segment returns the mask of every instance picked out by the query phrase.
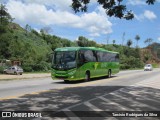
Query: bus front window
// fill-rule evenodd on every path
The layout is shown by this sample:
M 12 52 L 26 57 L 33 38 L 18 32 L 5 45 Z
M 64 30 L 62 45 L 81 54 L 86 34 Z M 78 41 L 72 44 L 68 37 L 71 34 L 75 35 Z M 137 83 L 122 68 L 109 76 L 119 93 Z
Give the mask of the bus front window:
M 54 69 L 65 70 L 73 68 L 77 67 L 76 66 L 76 51 L 57 51 L 56 53 L 55 51 L 53 63 L 53 67 Z

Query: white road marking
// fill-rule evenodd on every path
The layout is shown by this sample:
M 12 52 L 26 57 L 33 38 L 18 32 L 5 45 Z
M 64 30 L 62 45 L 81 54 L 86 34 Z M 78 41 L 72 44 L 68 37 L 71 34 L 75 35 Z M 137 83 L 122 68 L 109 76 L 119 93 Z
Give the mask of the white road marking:
M 123 106 L 115 102 L 111 101 L 107 99 L 102 96 L 99 97 L 99 98 L 104 101 L 113 105 L 115 105 L 119 106 L 122 110 L 127 111 L 132 111 L 134 110 L 125 106 Z
M 89 107 L 89 108 L 91 108 L 93 111 L 105 111 L 95 106 L 96 106 L 90 103 L 89 101 L 85 102 L 83 104 Z M 106 117 L 106 114 L 103 114 L 103 112 L 99 114 L 101 115 L 108 120 L 108 117 Z M 117 120 L 116 118 L 113 119 Z M 114 120 L 112 119 L 112 120 Z M 113 117 L 112 117 L 113 118 Z
M 155 102 L 160 103 L 160 101 L 158 101 L 154 99 L 152 99 L 139 95 L 135 94 L 138 92 L 136 91 L 132 91 L 128 92 L 123 90 L 125 89 L 121 89 L 120 91 L 126 94 L 130 94 L 136 97 L 142 98 L 142 99 L 151 101 Z M 134 88 L 133 90 L 135 90 Z
M 99 108 L 87 101 L 87 102 L 82 103 L 87 106 L 93 110 L 94 111 L 103 111 L 103 110 Z
M 110 94 L 120 98 L 124 100 L 131 101 L 132 103 L 136 103 L 138 106 L 138 104 L 144 107 L 147 107 L 151 109 L 155 110 L 159 111 L 157 110 L 160 110 L 152 106 L 150 106 L 141 102 L 135 101 L 134 100 L 130 98 L 126 98 L 116 94 L 117 93 L 110 93 Z
M 64 113 L 67 115 L 70 120 L 82 120 L 80 118 L 76 116 L 73 112 L 68 109 L 63 109 Z M 71 118 L 71 116 L 72 116 L 72 117 Z

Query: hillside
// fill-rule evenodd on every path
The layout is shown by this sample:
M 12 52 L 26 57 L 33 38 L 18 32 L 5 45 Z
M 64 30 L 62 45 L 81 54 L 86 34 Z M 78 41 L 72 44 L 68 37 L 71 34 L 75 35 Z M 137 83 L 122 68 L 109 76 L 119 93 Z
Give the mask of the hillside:
M 5 31 L 6 32 L 1 33 L 0 36 L 0 59 L 19 60 L 22 62 L 23 67 L 25 71 L 29 71 L 36 70 L 40 69 L 40 70 L 44 69 L 48 69 L 48 67 L 46 67 L 48 63 L 46 62 L 48 58 L 47 57 L 50 52 L 51 54 L 51 50 L 49 46 L 50 45 L 47 45 L 46 41 L 39 36 L 33 33 L 35 32 L 31 31 L 27 31 L 18 25 L 19 24 L 12 23 L 11 22 Z M 45 65 L 42 65 L 43 64 Z
M 154 56 L 154 57 L 159 59 L 160 61 L 160 43 L 155 43 L 151 44 L 148 48 L 149 49 L 151 49 L 152 53 Z
M 115 44 L 108 44 L 110 45 L 100 44 L 96 43 L 94 40 L 90 40 L 82 36 L 79 37 L 77 41 L 73 41 L 53 35 L 47 34 L 43 32 L 39 33 L 33 29 L 29 28 L 31 27 L 26 28 L 22 28 L 22 27 L 15 23 L 10 23 L 3 32 L 0 33 L 0 59 L 1 61 L 5 59 L 12 60 L 19 60 L 22 62 L 22 66 L 25 72 L 26 71 L 46 71 L 51 69 L 51 54 L 53 50 L 59 47 L 66 47 L 79 46 L 84 47 L 82 46 L 91 47 L 100 47 L 108 50 L 120 52 L 120 68 L 123 69 L 127 69 L 142 68 L 146 63 L 150 63 L 157 64 L 159 63 L 160 52 L 160 44 L 156 43 L 153 44 L 145 48 L 133 48 L 129 46 L 123 46 Z
M 28 25 L 24 28 L 15 23 L 9 23 L 8 25 L 3 28 L 4 27 L 1 27 L 0 38 L 0 63 L 5 60 L 18 60 L 22 62 L 22 66 L 25 72 L 26 71 L 46 71 L 50 69 L 51 67 L 51 54 L 55 48 L 60 47 L 65 47 L 76 46 L 76 43 L 64 38 L 61 38 L 57 36 L 48 34 L 43 32 L 39 33 L 33 29 Z

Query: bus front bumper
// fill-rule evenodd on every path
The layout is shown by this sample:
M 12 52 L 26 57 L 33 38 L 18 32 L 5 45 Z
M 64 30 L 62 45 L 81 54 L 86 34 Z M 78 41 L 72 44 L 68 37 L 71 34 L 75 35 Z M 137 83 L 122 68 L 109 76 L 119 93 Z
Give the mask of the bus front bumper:
M 52 79 L 57 79 L 70 80 L 74 80 L 75 78 L 75 74 L 76 70 L 75 69 L 71 69 L 73 70 L 63 71 L 52 70 L 51 75 Z

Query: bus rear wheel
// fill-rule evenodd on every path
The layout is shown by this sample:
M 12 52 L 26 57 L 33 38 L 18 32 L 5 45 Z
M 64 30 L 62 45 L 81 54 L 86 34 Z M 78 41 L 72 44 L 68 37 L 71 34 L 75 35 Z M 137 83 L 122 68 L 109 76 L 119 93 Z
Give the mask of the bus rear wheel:
M 109 79 L 111 76 L 111 70 L 108 70 L 108 75 L 107 75 Z
M 86 72 L 85 77 L 85 82 L 86 82 L 90 80 L 90 76 L 89 72 Z

